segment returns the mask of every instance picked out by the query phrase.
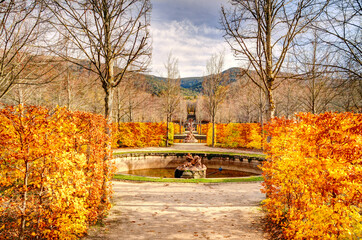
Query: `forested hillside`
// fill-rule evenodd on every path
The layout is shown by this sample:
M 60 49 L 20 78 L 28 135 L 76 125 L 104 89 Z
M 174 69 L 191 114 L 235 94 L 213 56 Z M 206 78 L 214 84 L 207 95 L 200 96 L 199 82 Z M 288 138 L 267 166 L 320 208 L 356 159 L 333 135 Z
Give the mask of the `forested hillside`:
M 51 107 L 60 106 L 67 106 L 72 110 L 79 110 L 103 114 L 104 108 L 104 100 L 103 89 L 95 74 L 75 64 L 69 64 L 58 59 L 51 59 L 51 71 L 41 77 L 41 81 L 32 80 L 24 84 L 17 84 L 1 99 L 2 103 L 13 105 L 21 103 Z M 275 93 L 276 101 L 276 116 L 291 116 L 294 112 L 309 111 L 313 110 L 318 113 L 328 111 L 353 111 L 357 112 L 361 110 L 362 96 L 361 92 L 362 84 L 357 81 L 325 77 L 321 77 L 313 81 L 309 78 L 287 79 L 280 83 Z M 163 89 L 166 78 L 162 77 L 144 74 L 133 74 L 127 76 L 115 90 L 114 103 L 114 114 L 113 119 L 119 121 L 162 121 L 164 117 L 162 111 L 160 94 Z M 259 121 L 260 111 L 264 111 L 265 106 L 264 102 L 265 96 L 245 74 L 243 69 L 237 68 L 231 68 L 221 72 L 228 87 L 228 93 L 221 106 L 217 121 L 224 122 L 252 122 Z M 198 113 L 204 119 L 208 118 L 207 113 L 203 107 L 202 88 L 203 77 L 180 78 L 181 92 L 184 99 L 197 99 Z M 151 112 L 141 111 L 145 109 L 153 108 Z M 177 113 L 175 117 L 183 116 L 185 113 Z M 185 103 L 183 103 L 180 109 L 185 109 Z

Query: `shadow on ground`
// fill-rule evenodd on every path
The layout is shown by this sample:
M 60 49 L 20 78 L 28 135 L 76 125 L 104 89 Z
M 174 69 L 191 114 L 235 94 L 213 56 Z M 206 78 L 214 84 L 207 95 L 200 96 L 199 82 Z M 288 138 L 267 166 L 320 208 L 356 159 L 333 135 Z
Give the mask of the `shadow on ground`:
M 233 183 L 211 184 L 157 183 L 114 182 L 114 205 L 103 227 L 95 227 L 90 230 L 87 239 L 204 239 L 264 239 L 262 219 L 263 214 L 260 208 L 260 203 L 264 198 L 264 194 L 260 193 L 260 183 Z

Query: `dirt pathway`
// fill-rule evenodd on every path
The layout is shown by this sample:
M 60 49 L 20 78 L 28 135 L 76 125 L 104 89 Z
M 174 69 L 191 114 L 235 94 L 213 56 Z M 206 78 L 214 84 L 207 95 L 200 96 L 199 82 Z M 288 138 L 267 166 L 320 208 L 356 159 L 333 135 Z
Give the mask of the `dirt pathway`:
M 260 183 L 232 183 L 210 184 L 162 183 L 148 183 L 118 182 L 114 181 L 114 189 L 113 206 L 105 222 L 105 227 L 93 227 L 89 232 L 88 240 L 99 239 L 125 239 L 129 240 L 168 239 L 251 239 L 255 240 L 264 239 L 261 221 L 263 214 L 260 208 L 260 203 L 265 197 L 260 191 Z

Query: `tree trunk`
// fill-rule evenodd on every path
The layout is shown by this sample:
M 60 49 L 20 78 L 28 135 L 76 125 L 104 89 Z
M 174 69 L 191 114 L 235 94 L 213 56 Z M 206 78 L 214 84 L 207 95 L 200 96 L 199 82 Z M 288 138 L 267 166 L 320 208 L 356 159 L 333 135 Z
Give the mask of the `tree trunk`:
M 109 161 L 111 158 L 111 153 L 112 155 L 111 148 L 111 127 L 110 129 L 111 123 L 112 110 L 113 102 L 113 88 L 109 86 L 108 85 L 105 89 L 104 87 L 105 93 L 105 115 L 106 121 L 105 132 L 107 136 L 108 134 L 109 139 L 105 143 L 105 152 L 103 165 L 103 169 L 104 175 L 103 173 L 102 194 L 102 198 L 101 203 L 104 204 L 108 202 L 109 202 L 108 184 L 107 177 L 109 170 Z M 101 218 L 101 219 L 105 217 L 104 215 L 106 210 L 103 205 L 101 208 L 103 212 Z
M 212 147 L 215 147 L 215 117 L 213 117 L 212 120 Z
M 42 217 L 43 202 L 43 198 L 45 189 L 44 185 L 45 173 L 44 175 L 45 169 L 44 167 L 42 169 L 41 176 L 41 180 L 39 196 L 38 209 L 37 208 L 38 213 L 37 222 L 37 228 L 36 226 L 37 233 L 38 235 L 40 234 L 39 232 L 40 226 L 40 222 L 43 216 Z M 46 166 L 46 157 L 43 157 L 43 166 L 44 166 Z M 37 235 L 37 240 L 39 237 L 39 236 L 38 237 Z
M 108 86 L 105 89 L 104 87 L 105 93 L 105 117 L 106 119 L 108 124 L 110 124 L 112 122 L 111 119 L 112 115 L 113 101 L 113 95 L 114 89 Z M 108 135 L 108 132 L 107 133 Z
M 272 91 L 269 87 L 267 90 L 267 95 L 266 116 L 267 114 L 266 118 L 268 118 L 265 120 L 269 121 L 273 118 L 275 117 L 275 109 L 274 98 L 272 92 Z
M 67 107 L 70 111 L 71 109 L 71 91 L 70 74 L 70 65 L 68 61 L 66 67 L 67 72 L 66 77 L 66 83 L 67 99 Z M 68 38 L 66 43 L 65 50 L 65 54 L 68 59 Z
M 169 145 L 169 116 L 167 116 L 167 124 L 166 139 L 166 147 L 170 146 Z
M 262 98 L 262 91 L 263 90 L 259 89 L 260 90 L 259 94 L 260 94 L 259 104 L 260 116 L 261 132 L 262 139 L 261 140 L 261 147 L 263 151 L 264 149 L 263 138 L 264 138 L 263 123 L 264 125 L 263 120 L 263 113 Z
M 71 109 L 71 89 L 70 76 L 69 65 L 67 68 L 66 86 L 67 92 L 67 107 L 70 111 Z
M 115 89 L 116 99 L 116 106 L 117 110 L 116 115 L 116 120 L 118 129 L 120 129 L 119 125 L 120 125 L 121 114 L 120 111 L 121 106 L 120 105 L 120 97 L 119 88 L 117 88 Z
M 26 217 L 27 199 L 27 195 L 28 191 L 27 186 L 28 188 L 29 169 L 29 163 L 27 160 L 25 164 L 25 168 L 24 185 L 25 189 L 22 198 L 23 196 L 23 201 L 21 211 L 20 229 L 19 238 L 20 240 L 24 239 L 25 236 L 24 235 L 26 224 Z
M 272 93 L 272 90 L 274 82 L 273 61 L 272 47 L 271 43 L 272 31 L 272 2 L 269 0 L 267 0 L 265 8 L 266 8 L 265 12 L 266 28 L 265 33 L 266 37 L 265 50 L 265 62 L 266 76 L 267 90 L 266 88 L 267 94 L 267 119 L 268 121 L 275 116 L 275 106 Z
M 128 107 L 129 111 L 129 122 L 133 122 L 133 107 L 131 103 L 129 103 L 129 109 Z
M 19 83 L 17 86 L 18 90 L 18 99 L 19 105 L 24 105 L 24 95 L 22 87 Z
M 316 88 L 315 84 L 316 76 L 316 64 L 317 58 L 316 60 L 317 48 L 317 36 L 315 36 L 315 40 L 313 43 L 313 51 L 312 68 L 312 79 L 311 102 L 311 112 L 314 114 L 316 114 Z

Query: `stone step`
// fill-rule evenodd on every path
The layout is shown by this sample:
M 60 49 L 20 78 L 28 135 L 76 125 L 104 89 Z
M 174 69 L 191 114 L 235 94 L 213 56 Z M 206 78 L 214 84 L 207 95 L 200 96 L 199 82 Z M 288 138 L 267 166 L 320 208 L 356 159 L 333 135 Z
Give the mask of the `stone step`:
M 174 139 L 185 139 L 187 135 L 185 134 L 180 134 L 182 135 L 178 134 L 175 134 L 174 137 Z M 206 139 L 206 135 L 204 135 L 194 134 L 195 138 L 198 139 Z

